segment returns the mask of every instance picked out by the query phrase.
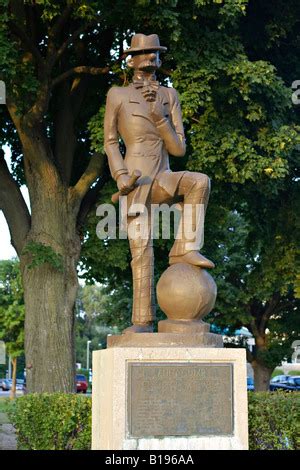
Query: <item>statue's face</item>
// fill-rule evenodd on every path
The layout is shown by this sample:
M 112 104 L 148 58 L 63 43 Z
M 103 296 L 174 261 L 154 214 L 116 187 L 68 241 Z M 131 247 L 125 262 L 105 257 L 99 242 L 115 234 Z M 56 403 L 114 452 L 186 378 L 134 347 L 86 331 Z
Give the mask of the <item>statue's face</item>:
M 160 67 L 161 63 L 159 56 L 159 51 L 153 50 L 147 51 L 142 51 L 142 53 L 134 54 L 132 56 L 128 61 L 128 65 L 136 70 L 144 71 L 145 72 L 152 73 Z

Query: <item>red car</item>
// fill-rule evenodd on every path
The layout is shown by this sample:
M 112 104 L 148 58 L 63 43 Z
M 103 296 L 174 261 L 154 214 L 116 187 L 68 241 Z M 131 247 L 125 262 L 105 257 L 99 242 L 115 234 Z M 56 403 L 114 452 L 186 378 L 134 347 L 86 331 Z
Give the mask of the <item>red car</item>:
M 76 377 L 76 389 L 77 393 L 85 393 L 87 392 L 88 384 L 87 380 L 85 376 L 86 375 L 77 374 Z

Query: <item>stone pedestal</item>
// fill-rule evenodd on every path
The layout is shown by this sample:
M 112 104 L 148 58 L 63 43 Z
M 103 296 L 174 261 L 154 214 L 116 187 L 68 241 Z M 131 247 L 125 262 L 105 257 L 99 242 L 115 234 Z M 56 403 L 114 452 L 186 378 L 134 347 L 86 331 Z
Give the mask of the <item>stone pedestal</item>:
M 144 449 L 159 450 L 230 449 L 248 449 L 247 395 L 246 380 L 246 358 L 244 349 L 227 349 L 211 347 L 197 347 L 197 341 L 194 337 L 194 346 L 187 346 L 187 339 L 181 339 L 179 334 L 165 334 L 174 337 L 168 347 L 164 346 L 159 334 L 135 334 L 139 345 L 135 345 L 132 337 L 130 342 L 127 334 L 119 337 L 110 337 L 110 345 L 109 349 L 93 352 L 92 449 L 117 450 L 140 450 Z

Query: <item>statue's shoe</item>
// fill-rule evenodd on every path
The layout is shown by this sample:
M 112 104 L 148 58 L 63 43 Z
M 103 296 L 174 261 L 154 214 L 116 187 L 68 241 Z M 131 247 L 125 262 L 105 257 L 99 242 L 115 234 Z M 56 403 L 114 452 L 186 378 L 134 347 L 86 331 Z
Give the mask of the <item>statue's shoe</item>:
M 215 264 L 211 261 L 206 258 L 197 251 L 192 251 L 180 256 L 170 256 L 169 259 L 169 264 L 171 265 L 177 263 L 185 263 L 197 266 L 204 268 L 211 269 L 215 267 Z
M 152 333 L 153 331 L 153 324 L 151 323 L 148 323 L 144 324 L 139 324 L 133 325 L 123 330 L 122 334 L 133 333 Z

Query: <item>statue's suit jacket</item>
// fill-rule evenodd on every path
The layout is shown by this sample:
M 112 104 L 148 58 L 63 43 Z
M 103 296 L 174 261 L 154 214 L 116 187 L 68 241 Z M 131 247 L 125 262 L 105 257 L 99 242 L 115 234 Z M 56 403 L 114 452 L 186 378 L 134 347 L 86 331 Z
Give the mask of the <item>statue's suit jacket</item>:
M 174 156 L 183 156 L 185 152 L 185 141 L 179 100 L 176 92 L 173 88 L 159 87 L 157 93 L 157 99 L 163 104 L 165 117 L 156 125 L 150 117 L 150 103 L 145 101 L 140 91 L 132 84 L 127 87 L 114 87 L 110 89 L 107 98 L 104 126 L 104 138 L 105 148 L 112 177 L 116 180 L 120 174 L 130 173 L 137 169 L 143 172 L 137 183 L 138 185 L 131 194 L 131 204 L 142 204 L 146 205 L 151 186 L 155 177 L 159 182 L 160 186 L 164 188 L 170 195 L 174 195 L 179 182 L 185 172 L 171 172 L 169 165 L 169 153 Z M 119 145 L 119 134 L 123 140 L 126 147 L 126 154 L 124 160 L 120 152 Z

